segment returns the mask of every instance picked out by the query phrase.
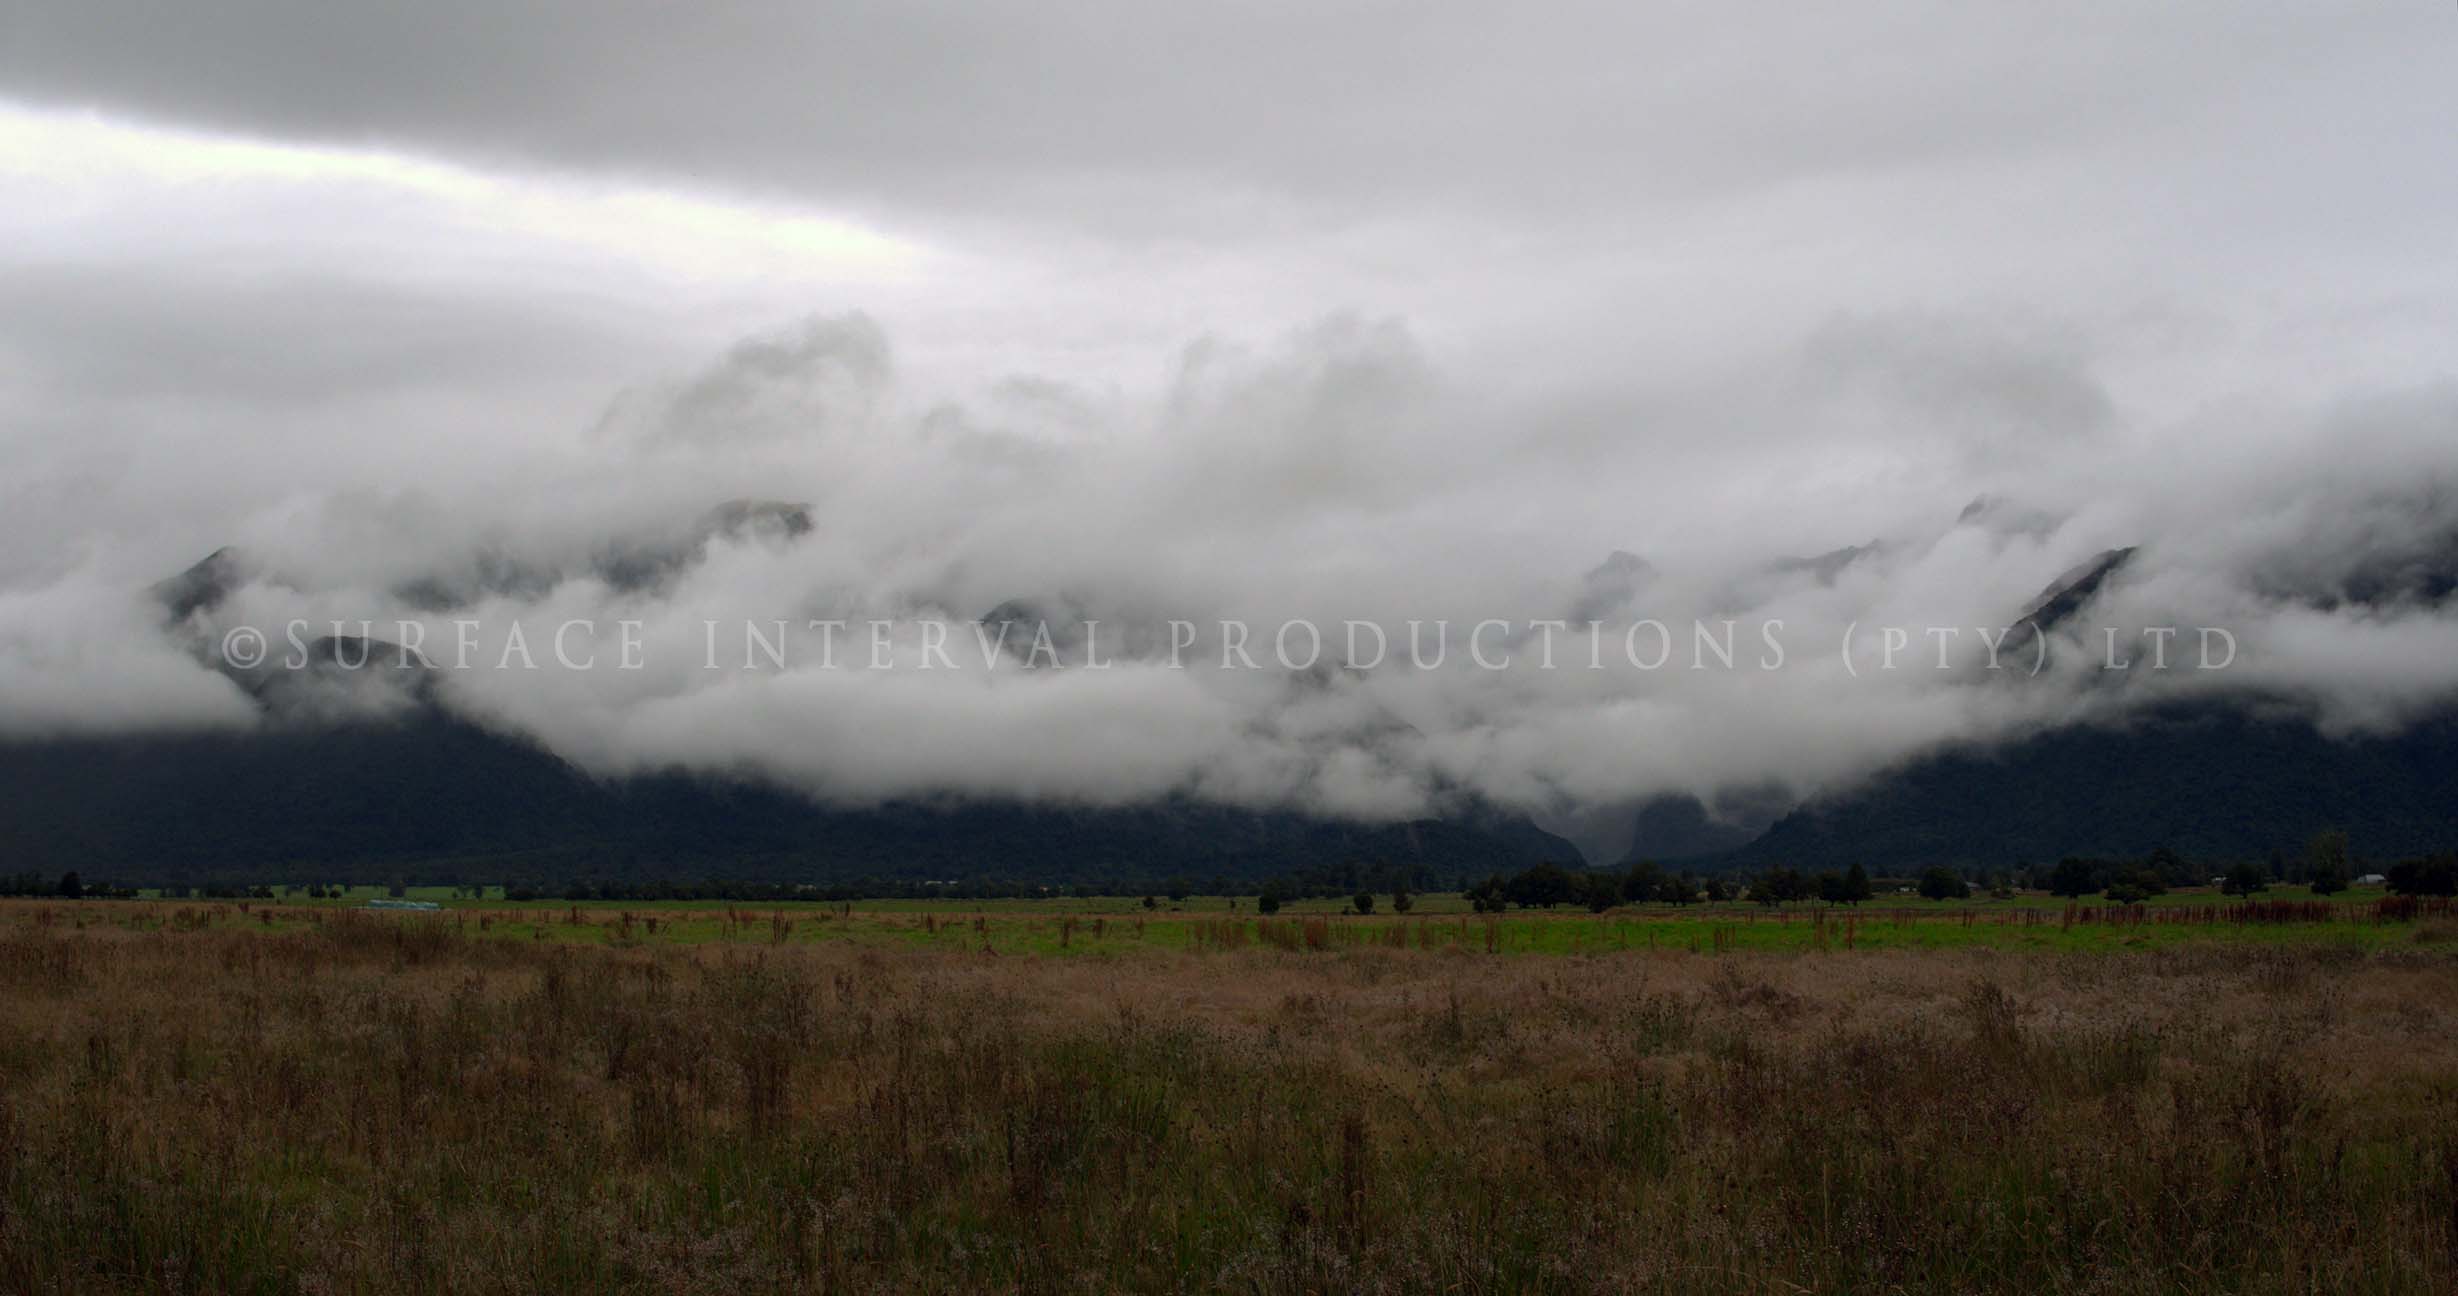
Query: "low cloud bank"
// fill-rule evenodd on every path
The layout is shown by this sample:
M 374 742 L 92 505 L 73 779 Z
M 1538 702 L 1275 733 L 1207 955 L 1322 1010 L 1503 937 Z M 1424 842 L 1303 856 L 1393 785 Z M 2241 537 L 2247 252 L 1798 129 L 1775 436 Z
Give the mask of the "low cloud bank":
M 1337 316 L 1257 347 L 1205 339 L 1181 349 L 1147 392 L 1012 375 L 966 390 L 931 390 L 900 373 L 886 329 L 856 314 L 804 320 L 622 393 L 563 452 L 471 461 L 464 481 L 385 491 L 336 469 L 237 519 L 209 595 L 179 612 L 104 556 L 0 595 L 0 731 L 16 736 L 379 719 L 404 703 L 382 670 L 282 699 L 218 659 L 235 628 L 348 627 L 421 640 L 418 698 L 609 775 L 676 767 L 775 781 L 837 803 L 956 795 L 1109 806 L 1177 796 L 1378 819 L 1427 814 L 1469 797 L 1554 817 L 1592 814 L 1661 793 L 1831 789 L 1943 742 L 1991 741 L 2179 699 L 2226 698 L 2296 711 L 2332 733 L 2393 730 L 2458 698 L 2458 390 L 2369 394 L 2234 425 L 2224 459 L 2180 425 L 2142 426 L 2066 337 L 1925 319 L 1843 321 L 1763 357 L 1763 375 L 1724 385 L 1536 406 L 1425 354 L 1402 324 Z M 2136 550 L 2050 638 L 2050 666 L 1985 669 L 1987 643 L 2076 565 L 2125 545 Z M 637 669 L 566 669 L 551 649 L 566 624 L 588 623 L 602 655 L 634 642 Z M 1389 665 L 1343 669 L 1349 622 L 1383 630 Z M 1280 666 L 1288 624 L 1323 632 L 1321 659 Z M 484 627 L 477 669 L 444 668 L 461 620 Z M 1243 623 L 1257 669 L 1219 669 L 1229 623 Z M 976 623 L 1008 627 L 1016 641 L 981 661 L 967 639 Z M 1409 662 L 1408 623 L 1444 649 L 1440 666 Z M 2203 670 L 2201 627 L 2222 629 L 2230 659 Z M 969 666 L 931 668 L 931 624 Z M 1021 653 L 1046 623 L 1056 661 Z M 502 656 L 514 626 L 538 669 Z M 874 621 L 892 669 L 868 669 Z M 772 655 L 742 628 L 778 627 Z M 1085 668 L 1086 622 L 1106 664 Z

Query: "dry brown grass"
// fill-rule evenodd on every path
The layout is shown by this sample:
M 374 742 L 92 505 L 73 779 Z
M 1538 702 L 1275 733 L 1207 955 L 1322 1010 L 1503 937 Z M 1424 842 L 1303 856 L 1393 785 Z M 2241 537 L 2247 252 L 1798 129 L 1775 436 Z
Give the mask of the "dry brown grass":
M 1493 958 L 1468 948 L 1318 948 L 1308 929 L 1208 953 L 1050 958 L 816 944 L 624 948 L 480 939 L 433 920 L 337 914 L 313 930 L 76 927 L 0 906 L 0 1287 L 54 1291 L 738 1290 L 2452 1291 L 2458 1268 L 2458 962 L 2430 945 L 2385 954 L 2214 946 L 2132 955 L 1855 952 Z

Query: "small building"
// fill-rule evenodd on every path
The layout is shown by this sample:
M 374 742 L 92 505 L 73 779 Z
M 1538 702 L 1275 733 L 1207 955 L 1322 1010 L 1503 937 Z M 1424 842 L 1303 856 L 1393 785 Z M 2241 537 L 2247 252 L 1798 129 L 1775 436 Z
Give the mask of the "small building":
M 2363 874 L 2354 880 L 2354 885 L 2365 886 L 2381 886 L 2386 885 L 2387 877 L 2379 872 Z

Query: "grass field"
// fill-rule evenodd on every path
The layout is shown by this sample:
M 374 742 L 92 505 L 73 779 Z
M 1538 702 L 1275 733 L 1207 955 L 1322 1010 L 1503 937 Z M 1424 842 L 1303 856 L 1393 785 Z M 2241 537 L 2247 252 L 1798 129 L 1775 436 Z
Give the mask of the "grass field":
M 1149 914 L 1138 895 L 961 900 L 868 899 L 855 902 L 858 909 L 871 912 L 1119 915 Z M 1929 913 L 2000 912 L 2009 909 L 2063 910 L 2070 901 L 2038 891 L 2021 891 L 2003 900 L 1980 896 L 1965 900 L 1933 901 L 1885 890 L 1865 906 L 1872 909 L 1911 909 Z M 445 886 L 409 886 L 401 898 L 455 908 L 562 910 L 576 902 L 558 899 L 506 900 L 501 887 L 489 887 L 484 899 L 470 899 Z M 1255 897 L 1191 896 L 1177 902 L 1156 894 L 1156 911 L 1200 914 L 1255 913 Z M 2311 896 L 2303 887 L 2281 885 L 2257 898 L 2370 906 L 2389 894 L 2380 887 L 2354 887 L 2327 897 Z M 302 893 L 277 894 L 274 903 L 356 908 L 392 895 L 386 886 L 354 886 L 334 898 L 310 899 Z M 1427 892 L 1414 895 L 1409 917 L 1467 914 L 1473 910 L 1466 897 L 1456 892 Z M 2140 903 L 2148 908 L 2205 906 L 2232 902 L 2214 887 L 2178 888 Z M 620 901 L 577 901 L 585 909 L 725 909 L 729 902 L 716 900 Z M 1286 900 L 1283 914 L 1340 914 L 1350 910 L 1347 898 L 1310 898 Z M 827 902 L 807 901 L 780 904 L 756 903 L 757 908 L 818 909 L 838 907 Z M 1683 908 L 1662 903 L 1624 910 L 1677 915 Z M 1760 907 L 1734 901 L 1712 907 L 1735 913 Z M 1377 894 L 1378 911 L 1388 917 L 1388 894 Z M 1814 906 L 1806 902 L 1786 907 L 1796 913 Z M 140 892 L 143 899 L 162 899 L 158 891 Z M 1574 905 L 1545 913 L 1579 913 Z M 2081 903 L 2101 904 L 2099 897 L 2086 897 Z M 193 899 L 186 903 L 236 903 Z M 1686 907 L 1692 912 L 1711 907 L 1701 904 Z
M 2209 942 L 2385 948 L 2443 938 L 2458 918 L 2448 901 L 2423 901 L 2425 921 L 2377 921 L 2384 895 L 2370 888 L 2323 899 L 2302 894 L 2247 905 L 2208 891 L 2180 891 L 2134 907 L 2033 895 L 1957 902 L 1887 899 L 1858 906 L 1648 905 L 1592 914 L 1574 907 L 1473 915 L 1459 895 L 1426 894 L 1407 915 L 1356 916 L 1330 899 L 1293 902 L 1272 918 L 1256 914 L 1253 898 L 1199 897 L 1146 909 L 1133 898 L 958 901 L 874 900 L 842 905 L 807 903 L 483 901 L 455 899 L 439 888 L 408 896 L 442 904 L 445 912 L 406 920 L 440 922 L 470 937 L 618 946 L 849 943 L 991 953 L 1120 956 L 1146 951 L 1270 945 L 1322 948 L 1381 946 L 1507 954 L 1594 954 L 1642 951 L 1789 951 L 1938 948 L 2074 951 L 2140 949 Z M 150 930 L 167 925 L 247 925 L 279 932 L 311 925 L 386 894 L 370 887 L 336 900 L 109 902 L 76 909 L 83 921 Z
M 1352 919 L 1032 911 L 574 908 L 395 914 L 276 904 L 0 902 L 0 1288 L 12 1291 L 1543 1291 L 2444 1292 L 2458 1288 L 2458 933 L 2448 917 L 2375 923 L 2356 905 L 2316 923 L 1994 921 L 1977 909 L 1912 920 L 1718 913 Z

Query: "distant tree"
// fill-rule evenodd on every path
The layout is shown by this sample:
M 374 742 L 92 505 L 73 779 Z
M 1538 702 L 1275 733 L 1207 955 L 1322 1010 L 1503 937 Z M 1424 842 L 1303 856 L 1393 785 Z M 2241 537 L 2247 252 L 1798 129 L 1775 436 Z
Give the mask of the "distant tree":
M 2057 863 L 2050 877 L 2048 888 L 2053 896 L 2078 897 L 2099 889 L 2098 871 L 2090 861 L 2069 857 Z
M 2426 858 L 2403 861 L 2390 867 L 2384 877 L 2392 893 L 2404 896 L 2458 896 L 2458 854 L 2445 853 Z
M 2148 893 L 2139 885 L 2138 879 L 2126 878 L 2112 883 L 2105 891 L 2106 898 L 2119 904 L 2128 905 L 2138 904 L 2147 898 Z
M 1507 884 L 1498 874 L 1489 876 L 1486 880 L 1464 892 L 1474 911 L 1480 913 L 1499 913 L 1508 905 Z
M 1817 874 L 1816 881 L 1817 897 L 1827 904 L 1843 904 L 1848 893 L 1848 886 L 1844 875 L 1830 870 Z
M 1763 905 L 1773 906 L 1805 898 L 1809 893 L 1807 884 L 1797 871 L 1789 868 L 1774 868 L 1761 875 L 1751 886 L 1751 898 Z
M 56 891 L 59 897 L 74 900 L 84 898 L 85 888 L 77 871 L 71 870 L 64 873 L 57 884 Z
M 1709 902 L 1722 903 L 1733 898 L 1733 890 L 1730 884 L 1721 877 L 1708 879 L 1703 888 L 1705 897 Z
M 1581 879 L 1579 898 L 1591 913 L 1603 913 L 1622 901 L 1623 895 L 1623 879 L 1606 874 L 1589 874 Z
M 1369 891 L 1360 891 L 1352 898 L 1352 904 L 1356 912 L 1361 915 L 1369 915 L 1373 912 L 1375 905 L 1375 898 L 1373 893 Z
M 1550 862 L 1541 862 L 1517 874 L 1506 884 L 1505 893 L 1507 899 L 1523 907 L 1550 907 L 1573 899 L 1574 882 L 1570 874 L 1559 866 Z
M 1968 898 L 1971 893 L 1969 885 L 1954 871 L 1942 866 L 1933 866 L 1923 872 L 1917 883 L 1919 895 L 1934 900 L 1940 900 Z
M 1652 861 L 1633 860 L 1621 880 L 1621 898 L 1631 903 L 1643 904 L 1656 900 L 1664 879 L 1662 872 Z
M 1850 867 L 1844 879 L 1844 903 L 1857 904 L 1872 897 L 1873 889 L 1868 873 L 1861 863 L 1855 862 Z
M 1172 902 L 1184 902 L 1192 892 L 1192 882 L 1183 878 L 1173 878 L 1167 883 L 1166 894 Z
M 1658 898 L 1668 903 L 1679 905 L 1686 905 L 1696 902 L 1699 897 L 1696 882 L 1688 873 L 1683 873 L 1667 877 L 1659 886 Z
M 398 899 L 406 896 L 407 887 L 406 882 L 400 879 L 395 879 L 389 885 L 389 897 Z
M 2308 846 L 2306 853 L 2311 891 L 2317 895 L 2329 895 L 2347 889 L 2351 870 L 2347 834 L 2339 830 L 2329 830 L 2316 835 Z
M 1394 913 L 1405 914 L 1413 908 L 1414 901 L 1412 896 L 1405 887 L 1395 887 L 1392 893 L 1391 908 Z
M 2264 870 L 2250 862 L 2233 866 L 2223 879 L 2221 888 L 2224 895 L 2249 896 L 2267 889 L 2269 882 Z
M 2188 885 L 2198 880 L 2199 870 L 2176 852 L 2163 845 L 2154 849 L 2144 860 L 2143 869 L 2155 875 L 2164 886 Z
M 1152 910 L 1157 909 L 1158 905 L 1157 897 L 1148 894 L 1143 896 L 1141 901 L 1142 907 L 1148 910 Z
M 1257 898 L 1257 908 L 1260 913 L 1267 915 L 1276 914 L 1282 907 L 1282 898 L 1276 889 L 1266 887 Z

